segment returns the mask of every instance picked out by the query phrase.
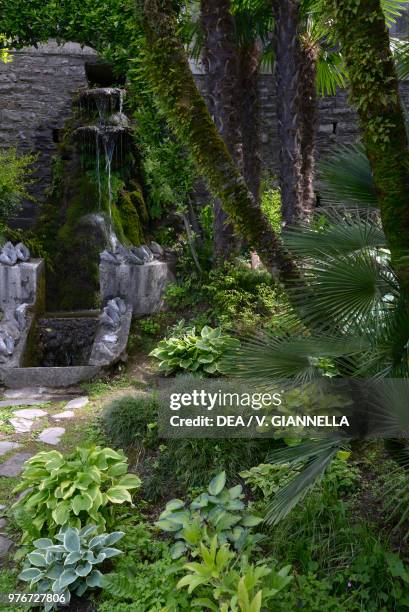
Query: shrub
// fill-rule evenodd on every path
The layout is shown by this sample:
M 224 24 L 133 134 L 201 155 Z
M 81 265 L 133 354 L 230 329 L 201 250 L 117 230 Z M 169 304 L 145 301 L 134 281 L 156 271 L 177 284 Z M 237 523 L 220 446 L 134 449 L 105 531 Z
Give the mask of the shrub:
M 261 203 L 261 209 L 265 214 L 276 233 L 281 233 L 282 226 L 281 225 L 282 221 L 281 208 L 281 194 L 279 189 L 270 184 L 265 186 L 262 194 Z
M 30 590 L 37 584 L 37 593 L 55 594 L 61 597 L 60 601 L 65 604 L 69 603 L 72 592 L 81 597 L 88 588 L 101 587 L 102 573 L 94 567 L 121 553 L 118 549 L 111 546 L 123 537 L 123 531 L 97 535 L 98 527 L 90 525 L 80 530 L 70 527 L 63 527 L 55 537 L 55 541 L 48 538 L 41 538 L 33 542 L 35 549 L 27 555 L 23 570 L 19 576 L 19 579 L 30 583 Z M 57 603 L 50 602 L 45 604 L 44 608 L 46 611 L 57 607 Z
M 10 149 L 0 149 L 0 165 L 1 169 L 0 178 L 0 221 L 4 222 L 17 213 L 20 207 L 23 198 L 30 198 L 27 190 L 32 181 L 30 177 L 32 173 L 30 166 L 35 161 L 36 157 L 32 155 L 18 155 L 16 149 L 12 148 Z
M 160 341 L 157 348 L 151 351 L 150 355 L 160 360 L 159 369 L 168 375 L 180 371 L 184 372 L 188 371 L 203 375 L 214 374 L 220 372 L 219 365 L 219 361 L 226 351 L 239 346 L 239 341 L 223 333 L 220 328 L 213 329 L 205 325 L 198 335 L 194 327 L 186 332 L 180 337 L 174 336 Z
M 156 426 L 151 426 L 156 424 L 158 409 L 158 402 L 154 396 L 140 396 L 125 396 L 113 401 L 104 409 L 103 418 L 103 424 L 105 432 L 110 442 L 116 447 L 129 448 L 135 446 L 153 447 L 157 441 Z
M 120 504 L 133 501 L 129 490 L 140 488 L 141 482 L 137 475 L 127 474 L 128 467 L 125 455 L 108 448 L 93 446 L 89 448 L 78 448 L 73 452 L 65 456 L 55 450 L 48 452 L 40 452 L 26 462 L 21 477 L 21 483 L 14 489 L 14 493 L 25 491 L 28 492 L 14 504 L 16 521 L 23 529 L 22 543 L 28 543 L 43 535 L 52 536 L 62 526 L 67 524 L 79 528 L 93 522 L 103 531 L 114 523 L 112 504 Z
M 255 542 L 258 538 L 250 533 L 251 528 L 259 524 L 263 520 L 249 513 L 245 503 L 241 485 L 226 489 L 226 472 L 222 472 L 212 479 L 206 491 L 194 498 L 187 509 L 185 502 L 179 499 L 175 499 L 168 502 L 165 509 L 161 514 L 156 524 L 161 530 L 172 534 L 176 541 L 171 550 L 172 558 L 177 559 L 189 551 L 194 557 L 201 542 L 210 542 L 215 535 L 220 544 L 230 543 L 238 550 L 242 550 Z

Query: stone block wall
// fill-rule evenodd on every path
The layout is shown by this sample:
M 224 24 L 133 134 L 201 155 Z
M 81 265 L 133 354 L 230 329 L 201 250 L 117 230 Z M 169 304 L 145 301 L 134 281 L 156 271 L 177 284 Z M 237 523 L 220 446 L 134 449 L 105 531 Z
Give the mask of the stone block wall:
M 73 97 L 78 90 L 87 85 L 84 66 L 85 62 L 97 54 L 91 49 L 71 42 L 61 46 L 52 41 L 45 45 L 14 52 L 12 62 L 5 64 L 0 63 L 0 147 L 18 146 L 19 150 L 39 152 L 39 160 L 36 167 L 33 194 L 40 204 L 51 181 L 52 156 L 56 153 L 59 131 L 71 114 Z M 339 91 L 336 96 L 320 99 L 319 106 L 318 146 L 319 157 L 326 155 L 340 145 L 356 141 L 359 134 L 354 110 L 349 106 L 346 91 Z M 264 73 L 260 79 L 260 89 L 262 109 L 262 135 L 264 168 L 271 175 L 276 175 L 278 170 L 279 144 L 277 139 L 276 98 L 273 75 Z M 25 202 L 23 210 L 16 222 L 19 227 L 30 227 L 34 224 L 39 205 L 32 202 Z M 198 66 L 192 65 L 198 87 L 205 94 L 205 77 Z M 404 106 L 409 110 L 409 81 L 400 83 Z
M 51 40 L 49 43 L 11 53 L 12 61 L 5 64 L 0 62 L 0 146 L 5 148 L 16 146 L 23 152 L 39 152 L 39 159 L 35 169 L 35 183 L 32 189 L 33 194 L 40 202 L 44 197 L 44 191 L 51 183 L 51 160 L 57 149 L 57 143 L 60 131 L 71 112 L 73 95 L 80 88 L 86 86 L 86 79 L 84 65 L 87 60 L 96 55 L 92 49 L 75 43 L 68 43 L 60 46 Z M 19 227 L 28 227 L 33 224 L 38 210 L 38 203 L 26 201 L 18 221 Z

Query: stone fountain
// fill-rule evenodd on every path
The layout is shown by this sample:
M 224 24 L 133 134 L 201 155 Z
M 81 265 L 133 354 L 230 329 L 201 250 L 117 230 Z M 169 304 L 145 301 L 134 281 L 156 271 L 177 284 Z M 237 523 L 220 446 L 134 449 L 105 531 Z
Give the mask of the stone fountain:
M 45 283 L 45 265 L 41 259 L 32 259 L 25 245 L 6 243 L 0 252 L 0 382 L 10 387 L 66 387 L 95 376 L 100 370 L 126 358 L 126 348 L 132 317 L 150 314 L 161 309 L 164 288 L 173 278 L 168 252 L 155 242 L 146 243 L 143 239 L 143 224 L 146 214 L 139 172 L 139 164 L 130 122 L 124 111 L 126 91 L 118 87 L 94 87 L 80 92 L 75 102 L 75 119 L 71 122 L 61 146 L 59 162 L 58 193 L 53 193 L 46 207 L 45 228 L 52 227 L 49 238 L 54 258 Z

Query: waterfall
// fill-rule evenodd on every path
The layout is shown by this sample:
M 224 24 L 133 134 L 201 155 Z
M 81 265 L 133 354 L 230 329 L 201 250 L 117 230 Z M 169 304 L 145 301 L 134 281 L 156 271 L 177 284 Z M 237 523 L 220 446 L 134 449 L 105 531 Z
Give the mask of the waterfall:
M 99 135 L 98 130 L 95 131 L 95 135 L 96 143 L 95 141 L 96 149 L 96 174 L 98 186 L 98 210 L 101 210 L 102 192 L 101 188 L 100 165 L 100 154 L 99 139 Z
M 108 131 L 104 131 L 102 135 L 105 155 L 105 170 L 107 174 L 108 186 L 108 201 L 110 221 L 112 226 L 112 177 L 111 173 L 113 153 L 115 148 L 115 134 Z

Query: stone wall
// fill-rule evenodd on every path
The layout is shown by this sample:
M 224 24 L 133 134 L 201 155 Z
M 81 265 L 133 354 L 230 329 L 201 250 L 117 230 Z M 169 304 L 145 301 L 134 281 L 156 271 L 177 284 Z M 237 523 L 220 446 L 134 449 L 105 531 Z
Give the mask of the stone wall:
M 41 202 L 46 188 L 50 185 L 51 175 L 51 159 L 55 152 L 60 131 L 71 112 L 73 94 L 81 87 L 86 85 L 84 63 L 96 53 L 88 47 L 82 47 L 74 42 L 60 46 L 51 40 L 48 44 L 13 52 L 11 62 L 4 64 L 0 62 L 0 147 L 18 146 L 21 151 L 30 151 L 39 152 L 40 156 L 36 167 L 35 178 L 36 182 L 32 190 L 34 196 Z M 39 207 L 33 202 L 27 201 L 24 206 L 17 224 L 22 228 L 32 225 Z
M 96 53 L 91 49 L 71 42 L 59 47 L 54 41 L 36 48 L 30 48 L 13 53 L 13 62 L 0 65 L 0 146 L 7 147 L 16 145 L 23 151 L 36 151 L 41 155 L 36 166 L 36 183 L 32 191 L 40 203 L 51 180 L 51 161 L 56 149 L 60 130 L 71 113 L 73 95 L 86 84 L 84 63 Z M 353 142 L 359 137 L 355 112 L 348 104 L 346 91 L 340 91 L 337 96 L 320 99 L 319 106 L 318 148 L 319 156 L 326 155 L 339 145 Z M 262 125 L 263 157 L 265 170 L 272 175 L 277 174 L 279 151 L 276 120 L 276 96 L 272 74 L 263 74 L 260 79 L 260 88 L 262 107 Z M 33 226 L 39 205 L 27 201 L 16 224 L 22 228 Z M 205 92 L 205 78 L 198 67 L 192 65 L 199 90 Z M 405 105 L 409 111 L 409 80 L 401 84 L 402 97 Z

